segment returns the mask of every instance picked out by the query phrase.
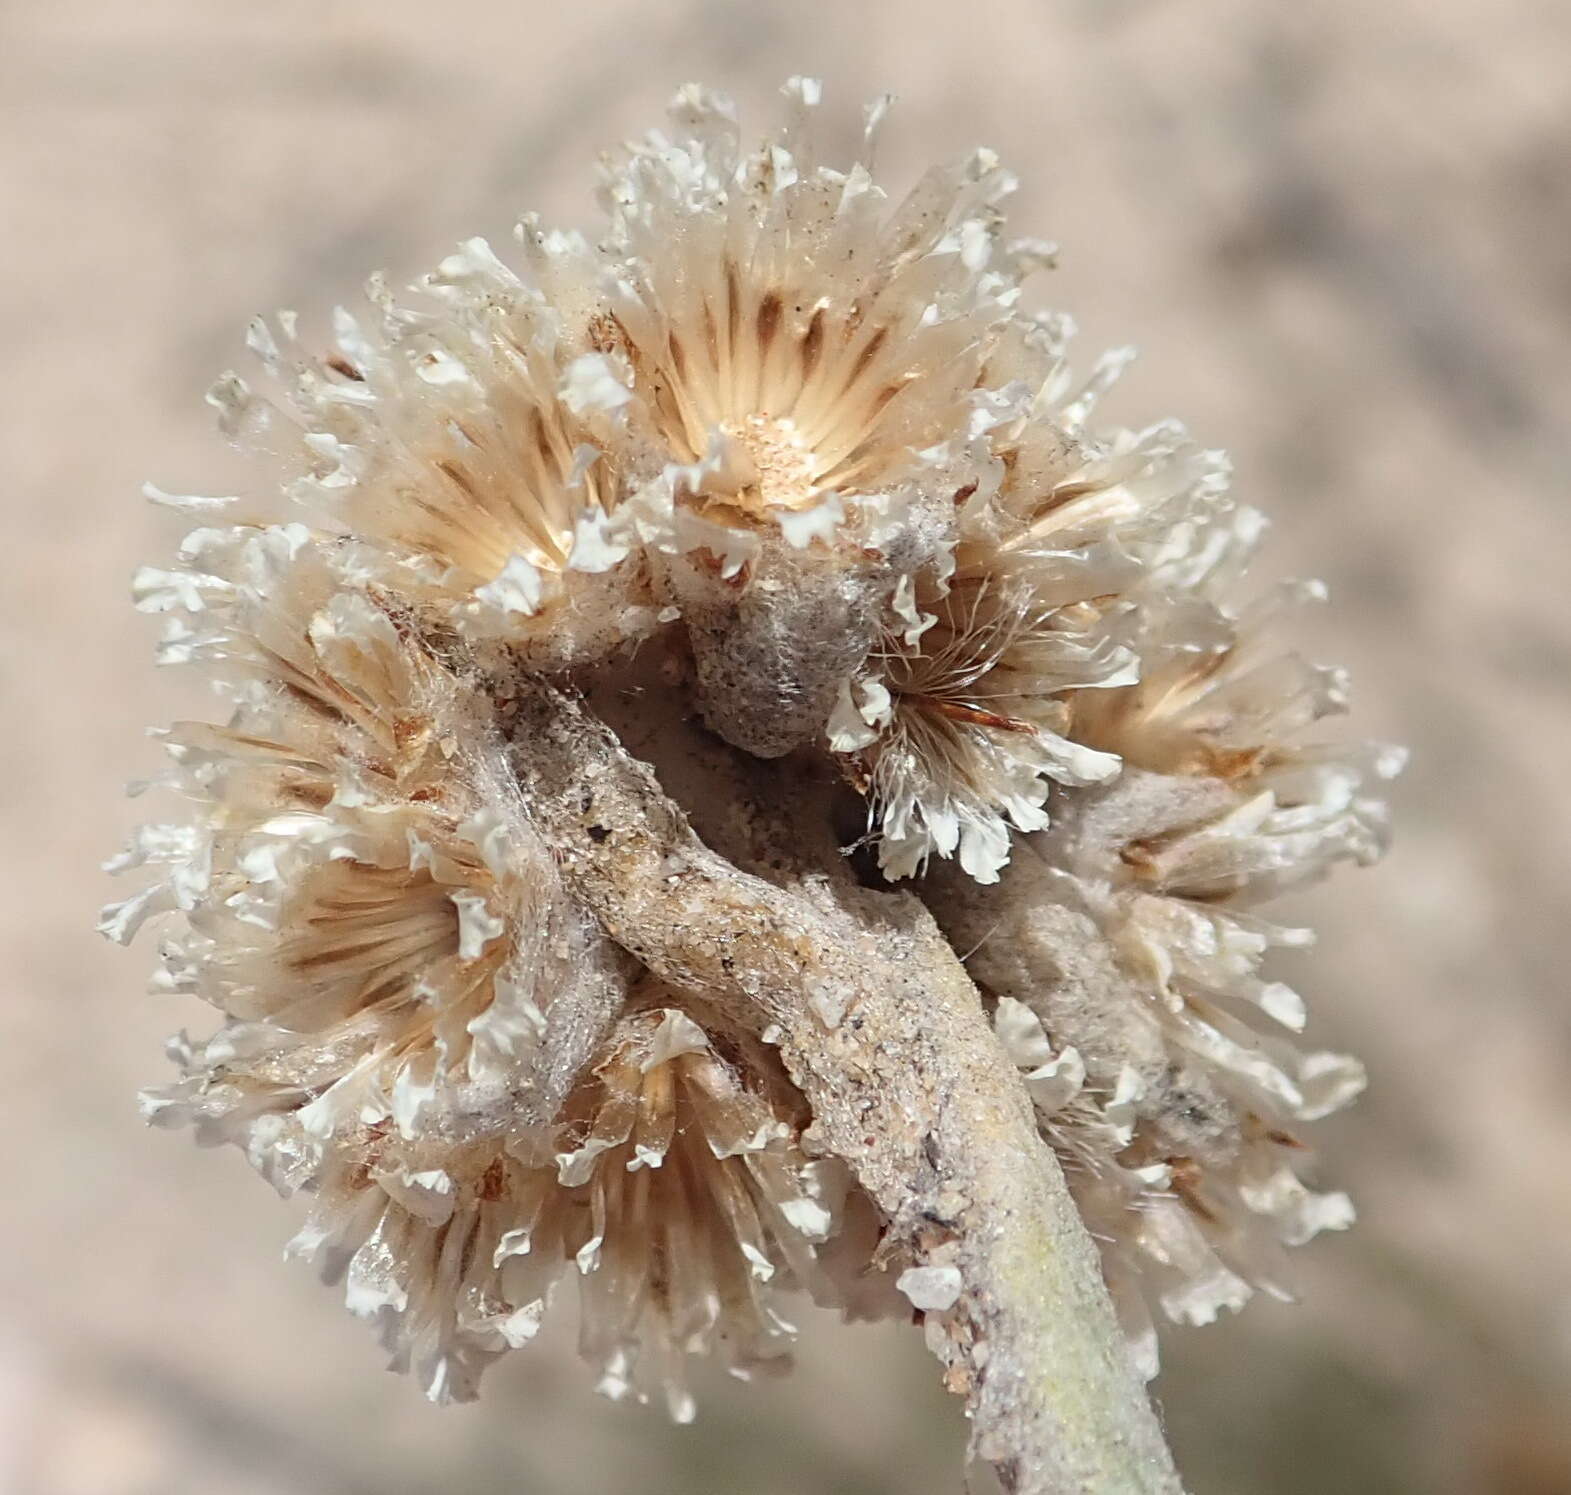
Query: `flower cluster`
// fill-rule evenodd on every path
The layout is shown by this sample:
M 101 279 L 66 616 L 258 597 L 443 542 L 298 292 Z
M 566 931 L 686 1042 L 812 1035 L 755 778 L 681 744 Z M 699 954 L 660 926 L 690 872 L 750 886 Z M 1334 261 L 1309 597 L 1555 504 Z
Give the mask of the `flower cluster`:
M 294 1251 L 318 1262 L 435 1397 L 468 1396 L 488 1360 L 531 1337 L 563 1272 L 580 1278 L 584 1349 L 609 1393 L 662 1394 L 676 1417 L 691 1415 L 682 1358 L 714 1349 L 740 1374 L 779 1362 L 792 1333 L 775 1299 L 783 1285 L 849 1310 L 864 1303 L 867 1253 L 845 1221 L 869 1209 L 835 1163 L 803 1152 L 810 1116 L 772 1051 L 643 970 L 570 897 L 510 772 L 502 727 L 508 682 L 534 672 L 588 686 L 612 667 L 677 690 L 722 740 L 756 757 L 818 752 L 862 799 L 884 877 L 913 878 L 962 949 L 1098 1235 L 1115 1293 L 1142 1275 L 1174 1316 L 1203 1320 L 1259 1283 L 1281 1290 L 1276 1249 L 1350 1217 L 1342 1195 L 1311 1195 L 1288 1165 L 1294 1129 L 1357 1092 L 1357 1065 L 1256 1034 L 1251 1012 L 1296 1031 L 1303 1004 L 1259 971 L 1270 948 L 1303 940 L 1251 912 L 1261 899 L 1379 850 L 1383 820 L 1365 785 L 1397 767 L 1392 753 L 1304 744 L 1302 732 L 1345 700 L 1343 681 L 1263 642 L 1300 587 L 1240 611 L 1230 598 L 1261 526 L 1227 496 L 1227 462 L 1169 422 L 1134 431 L 1095 423 L 1100 399 L 1129 359 L 1118 351 L 1075 378 L 1068 319 L 1023 308 L 1023 283 L 1052 260 L 1051 245 L 1007 238 L 1001 205 L 1014 183 L 988 151 L 930 172 L 893 207 L 869 167 L 886 102 L 868 110 L 862 162 L 840 169 L 818 159 L 815 82 L 792 79 L 781 136 L 746 150 L 728 101 L 691 87 L 673 101 L 672 125 L 608 159 L 597 238 L 521 223 L 516 266 L 471 239 L 400 301 L 373 279 L 367 315 L 336 314 L 330 348 L 314 354 L 291 313 L 249 329 L 261 377 L 223 376 L 209 397 L 228 436 L 274 462 L 276 493 L 239 500 L 149 495 L 203 519 L 172 567 L 138 574 L 138 606 L 171 615 L 160 659 L 205 668 L 230 706 L 224 725 L 181 723 L 163 734 L 169 788 L 194 806 L 191 820 L 143 828 L 112 868 L 159 867 L 152 885 L 105 912 L 104 931 L 124 941 L 150 916 L 179 913 L 157 984 L 218 1008 L 217 1033 L 171 1045 L 181 1077 L 145 1098 L 150 1118 L 238 1146 L 276 1187 L 315 1199 Z
M 1306 1026 L 1306 1004 L 1292 988 L 1261 975 L 1270 951 L 1311 944 L 1312 931 L 1273 924 L 1254 910 L 1275 895 L 1318 879 L 1339 862 L 1371 863 L 1385 849 L 1386 809 L 1368 790 L 1401 770 L 1403 753 L 1389 746 L 1304 742 L 1313 724 L 1346 708 L 1345 676 L 1272 647 L 1273 625 L 1325 592 L 1316 584 L 1287 585 L 1237 612 L 1224 601 L 1262 533 L 1257 514 L 1240 508 L 1173 540 L 1152 567 L 1151 590 L 1138 592 L 1128 640 L 1142 661 L 1140 682 L 1075 698 L 1075 735 L 1123 763 L 1117 782 L 1080 794 L 1005 872 L 992 898 L 960 897 L 940 912 L 955 937 L 981 940 L 971 971 L 998 999 L 994 1022 L 1031 1090 L 1044 1133 L 1064 1157 L 1077 1201 L 1103 1248 L 1106 1274 L 1147 1374 L 1155 1373 L 1155 1342 L 1143 1287 L 1172 1319 L 1201 1324 L 1243 1304 L 1257 1287 L 1287 1299 L 1291 1280 L 1282 1249 L 1353 1221 L 1347 1195 L 1309 1191 L 1295 1169 L 1306 1157 L 1300 1127 L 1349 1103 L 1364 1087 L 1363 1067 L 1345 1055 L 1297 1049 L 1290 1038 Z

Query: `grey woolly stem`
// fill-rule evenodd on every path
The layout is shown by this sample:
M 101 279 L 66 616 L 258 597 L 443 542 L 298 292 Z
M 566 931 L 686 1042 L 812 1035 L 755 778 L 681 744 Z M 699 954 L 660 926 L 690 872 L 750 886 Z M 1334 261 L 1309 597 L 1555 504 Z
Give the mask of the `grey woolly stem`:
M 657 779 L 595 715 L 551 686 L 525 687 L 512 722 L 512 761 L 531 816 L 556 853 L 567 884 L 617 941 L 661 977 L 699 996 L 736 1024 L 774 1040 L 815 1117 L 807 1143 L 845 1159 L 887 1222 L 880 1258 L 895 1267 L 935 1266 L 957 1270 L 961 1289 L 951 1308 L 928 1314 L 927 1340 L 946 1367 L 945 1384 L 967 1399 L 973 1454 L 992 1463 L 1014 1495 L 1172 1495 L 1181 1488 L 1155 1416 L 1125 1347 L 1089 1240 L 1052 1151 L 1038 1137 L 1028 1096 L 989 1024 L 974 985 L 926 910 L 912 896 L 857 887 L 833 847 L 815 846 L 805 827 L 819 820 L 798 797 L 744 800 L 723 838 L 733 861 L 703 843 Z

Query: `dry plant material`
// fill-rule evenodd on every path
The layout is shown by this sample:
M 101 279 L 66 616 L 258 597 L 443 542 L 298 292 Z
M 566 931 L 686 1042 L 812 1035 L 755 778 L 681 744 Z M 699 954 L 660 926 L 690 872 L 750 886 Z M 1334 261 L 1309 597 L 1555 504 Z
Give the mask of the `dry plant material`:
M 987 151 L 931 171 L 893 207 L 870 171 L 884 101 L 870 108 L 860 163 L 826 166 L 815 149 L 816 83 L 793 79 L 778 138 L 745 151 L 728 101 L 692 87 L 675 98 L 670 128 L 607 158 L 596 240 L 523 222 L 514 265 L 472 239 L 399 301 L 373 279 L 367 315 L 336 314 L 330 350 L 313 353 L 289 313 L 249 330 L 262 378 L 223 377 L 210 395 L 227 435 L 271 464 L 254 495 L 153 498 L 202 519 L 171 568 L 138 573 L 137 606 L 171 616 L 159 657 L 206 670 L 230 705 L 223 723 L 179 723 L 161 734 L 188 817 L 145 827 L 113 868 L 157 867 L 157 878 L 104 916 L 112 938 L 171 914 L 156 985 L 217 1007 L 217 1031 L 170 1045 L 180 1077 L 145 1097 L 148 1117 L 239 1148 L 278 1190 L 312 1197 L 292 1252 L 316 1262 L 435 1400 L 471 1397 L 488 1362 L 530 1341 L 564 1279 L 578 1282 L 583 1351 L 604 1389 L 694 1415 L 687 1360 L 712 1353 L 743 1378 L 788 1362 L 793 1292 L 857 1316 L 914 1311 L 973 1418 L 973 1450 L 1018 1491 L 1177 1489 L 1141 1380 L 1156 1370 L 1151 1310 L 1197 1324 L 1289 1283 L 1285 1249 L 1353 1218 L 1346 1196 L 1306 1188 L 1302 1128 L 1362 1088 L 1356 1061 L 1296 1046 L 1305 1004 L 1261 969 L 1271 949 L 1308 940 L 1255 911 L 1266 899 L 1382 850 L 1384 814 L 1369 788 L 1400 766 L 1394 750 L 1321 741 L 1315 724 L 1345 706 L 1345 681 L 1273 643 L 1277 622 L 1323 594 L 1307 584 L 1236 600 L 1263 523 L 1229 496 L 1227 463 L 1171 421 L 1132 431 L 1096 419 L 1127 352 L 1073 377 L 1067 317 L 1024 309 L 1022 288 L 1052 247 L 1005 236 L 1010 176 Z

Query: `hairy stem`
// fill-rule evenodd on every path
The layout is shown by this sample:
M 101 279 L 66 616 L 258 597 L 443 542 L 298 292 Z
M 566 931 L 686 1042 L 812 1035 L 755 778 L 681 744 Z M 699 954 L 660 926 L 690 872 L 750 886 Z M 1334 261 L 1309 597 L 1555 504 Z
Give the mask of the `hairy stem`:
M 512 725 L 512 760 L 532 818 L 557 853 L 566 882 L 615 939 L 661 977 L 706 999 L 731 1020 L 774 1041 L 815 1117 L 807 1143 L 846 1160 L 887 1221 L 880 1258 L 894 1268 L 923 1267 L 928 1342 L 946 1366 L 946 1384 L 967 1398 L 974 1454 L 994 1464 L 1007 1488 L 1022 1495 L 1140 1495 L 1181 1490 L 1162 1433 L 1124 1346 L 1087 1236 L 1054 1156 L 1037 1134 L 1028 1097 L 987 1021 L 976 990 L 944 937 L 915 898 L 857 887 L 833 849 L 807 845 L 803 826 L 817 819 L 777 788 L 769 802 L 744 803 L 729 848 L 749 871 L 702 843 L 648 766 L 631 756 L 599 718 L 551 686 L 535 682 L 522 691 Z

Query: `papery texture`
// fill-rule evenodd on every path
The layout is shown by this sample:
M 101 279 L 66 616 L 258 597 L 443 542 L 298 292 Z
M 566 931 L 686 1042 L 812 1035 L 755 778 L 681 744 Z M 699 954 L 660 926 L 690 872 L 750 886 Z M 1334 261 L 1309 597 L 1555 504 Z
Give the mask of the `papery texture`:
M 1072 373 L 1069 319 L 1021 304 L 1052 246 L 1006 235 L 1010 176 L 987 151 L 929 171 L 902 200 L 888 197 L 871 170 L 883 101 L 869 110 L 862 162 L 827 165 L 816 147 L 817 83 L 793 79 L 785 130 L 748 150 L 728 101 L 693 87 L 676 96 L 671 127 L 606 158 L 594 239 L 524 220 L 515 264 L 472 239 L 398 299 L 373 278 L 367 314 L 338 313 L 324 353 L 288 313 L 250 328 L 259 377 L 224 376 L 209 395 L 226 433 L 271 464 L 267 497 L 150 497 L 203 519 L 171 567 L 138 573 L 137 605 L 170 618 L 159 658 L 208 671 L 232 714 L 160 734 L 189 817 L 145 828 L 114 866 L 158 875 L 103 918 L 114 939 L 172 913 L 158 984 L 216 1007 L 217 1032 L 172 1043 L 180 1077 L 145 1098 L 149 1117 L 237 1147 L 279 1188 L 315 1201 L 293 1251 L 316 1261 L 435 1398 L 470 1396 L 486 1362 L 532 1337 L 560 1277 L 580 1278 L 583 1350 L 610 1395 L 659 1396 L 678 1419 L 693 1415 L 684 1358 L 713 1351 L 740 1375 L 782 1363 L 792 1335 L 780 1289 L 861 1311 L 878 1222 L 841 1164 L 805 1145 L 813 1118 L 768 1044 L 671 982 L 658 982 L 574 900 L 516 778 L 510 708 L 532 679 L 611 689 L 699 719 L 754 769 L 788 755 L 836 778 L 866 825 L 870 881 L 912 879 L 968 966 L 1093 1233 L 1143 1366 L 1155 1365 L 1145 1294 L 1175 1318 L 1202 1322 L 1261 1288 L 1288 1291 L 1280 1249 L 1352 1220 L 1349 1202 L 1300 1182 L 1301 1126 L 1352 1098 L 1363 1083 L 1356 1061 L 1295 1046 L 1306 1006 L 1265 968 L 1271 949 L 1308 939 L 1261 917 L 1258 904 L 1384 846 L 1377 783 L 1400 767 L 1394 751 L 1318 740 L 1316 723 L 1345 707 L 1346 680 L 1275 643 L 1277 624 L 1321 590 L 1301 584 L 1238 600 L 1262 521 L 1228 496 L 1228 463 L 1170 421 L 1132 430 L 1101 419 L 1127 350 Z M 948 1279 L 914 1277 L 907 1297 L 933 1303 Z

